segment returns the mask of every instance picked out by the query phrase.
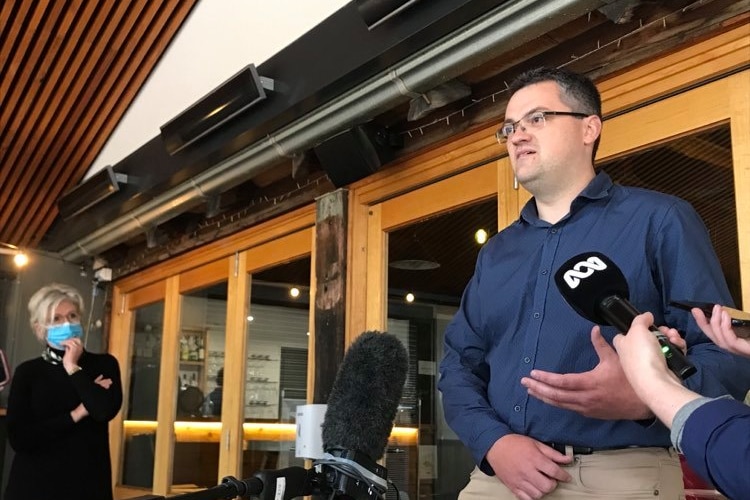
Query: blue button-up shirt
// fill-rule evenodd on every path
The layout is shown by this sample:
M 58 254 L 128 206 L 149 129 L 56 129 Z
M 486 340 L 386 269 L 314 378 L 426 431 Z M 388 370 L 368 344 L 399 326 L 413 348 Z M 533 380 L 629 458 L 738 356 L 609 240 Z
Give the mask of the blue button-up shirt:
M 657 325 L 666 324 L 686 333 L 688 356 L 699 371 L 687 380 L 687 386 L 710 397 L 728 393 L 742 398 L 750 385 L 750 361 L 721 351 L 698 329 L 689 312 L 669 307 L 669 299 L 684 299 L 731 305 L 732 301 L 705 227 L 690 204 L 676 197 L 642 189 L 614 185 L 608 175 L 601 172 L 572 203 L 569 215 L 553 225 L 539 219 L 533 198 L 523 209 L 520 218 L 490 240 L 478 255 L 475 273 L 465 290 L 459 310 L 447 328 L 439 383 L 446 419 L 486 474 L 494 473 L 483 460 L 490 447 L 501 437 L 512 432 L 544 441 L 599 448 L 633 446 L 670 446 L 669 431 L 659 423 L 646 427 L 635 421 L 593 419 L 550 405 L 528 395 L 520 380 L 535 369 L 559 373 L 582 373 L 593 369 L 599 361 L 589 337 L 593 324 L 576 313 L 563 299 L 552 277 L 563 263 L 582 252 L 597 251 L 607 256 L 623 271 L 630 289 L 630 302 L 641 311 L 652 311 Z M 617 332 L 611 327 L 602 327 L 602 335 L 610 342 Z

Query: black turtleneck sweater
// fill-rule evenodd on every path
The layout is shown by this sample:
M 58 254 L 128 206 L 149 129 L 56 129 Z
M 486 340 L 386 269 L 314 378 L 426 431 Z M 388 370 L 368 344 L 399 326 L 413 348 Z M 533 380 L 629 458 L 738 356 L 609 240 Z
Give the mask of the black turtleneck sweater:
M 84 352 L 77 364 L 83 369 L 69 376 L 61 363 L 54 364 L 40 357 L 29 360 L 18 366 L 13 376 L 8 402 L 7 419 L 8 440 L 15 453 L 4 498 L 8 500 L 113 500 L 108 432 L 108 423 L 119 411 L 122 401 L 122 390 L 119 367 L 115 358 L 108 354 L 96 354 Z M 88 416 L 75 423 L 69 413 L 82 402 L 89 412 Z M 108 390 L 93 381 L 100 375 L 113 381 Z

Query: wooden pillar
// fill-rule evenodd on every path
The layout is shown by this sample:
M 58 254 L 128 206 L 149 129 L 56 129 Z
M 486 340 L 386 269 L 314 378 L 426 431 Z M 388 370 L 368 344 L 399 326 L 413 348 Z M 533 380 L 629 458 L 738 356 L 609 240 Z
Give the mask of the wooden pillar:
M 316 199 L 315 277 L 314 340 L 315 359 L 313 395 L 312 403 L 323 404 L 327 402 L 338 368 L 343 358 L 345 347 L 345 319 L 347 259 L 348 199 L 348 189 L 339 189 Z

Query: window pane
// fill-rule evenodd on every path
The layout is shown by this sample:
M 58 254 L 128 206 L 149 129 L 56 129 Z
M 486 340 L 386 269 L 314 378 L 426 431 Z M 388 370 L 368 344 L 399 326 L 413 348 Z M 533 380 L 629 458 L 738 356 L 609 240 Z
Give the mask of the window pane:
M 153 482 L 153 474 L 156 420 L 159 395 L 159 362 L 161 354 L 164 306 L 163 301 L 139 308 L 134 311 L 134 333 L 132 339 L 130 366 L 131 379 L 124 434 L 124 453 L 122 479 L 124 485 L 152 488 Z
M 619 184 L 646 188 L 674 195 L 684 199 L 692 204 L 707 227 L 731 293 L 737 307 L 742 308 L 742 299 L 740 278 L 735 193 L 730 130 L 728 124 L 676 139 L 598 165 Z
M 304 258 L 253 274 L 251 281 L 250 303 L 248 308 L 245 398 L 245 442 L 243 446 L 243 468 L 242 477 L 248 477 L 258 470 L 282 468 L 295 465 L 304 467 L 304 460 L 294 457 L 296 405 L 306 403 L 309 314 L 310 299 L 309 294 L 310 258 Z
M 388 332 L 400 338 L 408 349 L 409 371 L 396 419 L 396 427 L 417 427 L 419 444 L 414 445 L 413 436 L 396 434 L 389 442 L 386 459 L 389 478 L 411 498 L 424 497 L 455 498 L 466 482 L 473 465 L 472 457 L 444 420 L 437 388 L 437 366 L 442 357 L 442 348 L 445 328 L 457 309 L 465 286 L 471 277 L 481 244 L 475 240 L 475 231 L 483 229 L 489 238 L 497 232 L 497 203 L 495 199 L 427 219 L 388 234 Z M 389 500 L 396 497 L 392 489 L 386 494 Z
M 223 282 L 182 295 L 181 322 L 178 353 L 179 361 L 179 380 L 175 428 L 176 434 L 173 469 L 173 491 L 212 487 L 218 483 L 219 439 L 221 432 L 222 391 L 227 307 L 227 283 Z

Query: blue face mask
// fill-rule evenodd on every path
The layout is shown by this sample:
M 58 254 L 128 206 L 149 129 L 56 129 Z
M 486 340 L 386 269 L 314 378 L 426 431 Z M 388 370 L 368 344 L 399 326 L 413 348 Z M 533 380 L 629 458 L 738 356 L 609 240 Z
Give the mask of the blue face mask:
M 54 347 L 58 349 L 64 349 L 64 347 L 60 345 L 60 342 L 66 340 L 74 338 L 81 338 L 83 334 L 82 328 L 79 323 L 66 323 L 47 326 L 47 341 Z

